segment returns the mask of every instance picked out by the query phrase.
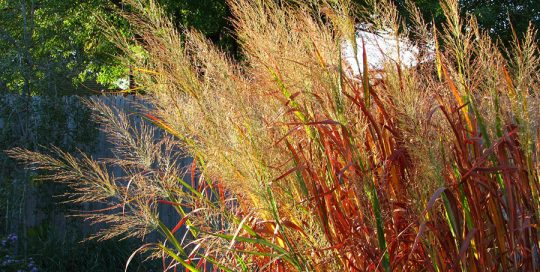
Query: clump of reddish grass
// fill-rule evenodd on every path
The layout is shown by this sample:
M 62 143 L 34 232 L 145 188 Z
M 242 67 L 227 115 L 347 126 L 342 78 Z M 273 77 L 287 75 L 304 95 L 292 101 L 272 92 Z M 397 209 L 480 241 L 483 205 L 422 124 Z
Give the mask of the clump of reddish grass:
M 386 59 L 384 68 L 371 71 L 364 41 L 356 38 L 354 8 L 349 1 L 314 1 L 287 5 L 270 1 L 229 0 L 245 59 L 241 64 L 231 60 L 199 34 L 189 29 L 179 33 L 154 1 L 130 1 L 132 13 L 124 14 L 134 27 L 138 39 L 131 41 L 111 30 L 108 35 L 125 51 L 130 64 L 138 66 L 140 84 L 151 92 L 147 98 L 157 107 L 146 119 L 170 133 L 164 140 L 154 140 L 152 129 L 131 125 L 127 117 L 96 103 L 89 103 L 101 113 L 105 128 L 117 146 L 114 159 L 97 163 L 87 157 L 80 159 L 58 151 L 59 158 L 16 149 L 9 153 L 37 168 L 54 171 L 51 177 L 73 185 L 75 201 L 104 201 L 119 213 L 97 211 L 89 218 L 113 224 L 100 237 L 106 238 L 117 235 L 141 235 L 156 229 L 163 235 L 163 243 L 144 245 L 141 250 L 151 249 L 164 260 L 164 271 L 181 267 L 194 271 L 212 268 L 229 271 L 274 270 L 322 271 L 337 270 L 361 271 L 426 270 L 430 271 L 539 270 L 540 260 L 538 236 L 539 186 L 539 125 L 540 115 L 538 46 L 532 29 L 507 52 L 500 52 L 496 44 L 479 29 L 474 18 L 460 18 L 457 0 L 442 1 L 447 21 L 441 32 L 427 26 L 412 3 L 407 3 L 415 21 L 413 27 L 405 27 L 391 1 L 371 1 L 371 9 L 359 12 L 374 30 L 384 30 L 400 40 L 415 35 L 419 66 L 408 68 L 400 57 Z M 156 205 L 172 205 L 182 218 L 176 226 L 164 226 L 157 213 Z M 351 44 L 363 73 L 358 76 L 351 72 L 342 52 L 344 42 Z M 180 148 L 195 160 L 186 182 L 178 161 Z M 105 163 L 122 167 L 125 177 L 109 177 L 106 173 Z M 177 237 L 179 229 L 190 235 Z

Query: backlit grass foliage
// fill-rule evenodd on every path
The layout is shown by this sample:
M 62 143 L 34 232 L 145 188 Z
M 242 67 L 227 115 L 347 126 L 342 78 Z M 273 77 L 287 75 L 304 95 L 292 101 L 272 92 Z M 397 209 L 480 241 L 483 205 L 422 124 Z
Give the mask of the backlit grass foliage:
M 195 30 L 178 30 L 154 1 L 129 0 L 131 12 L 124 14 L 134 28 L 136 38 L 130 41 L 110 28 L 108 35 L 126 54 L 126 60 L 138 73 L 137 80 L 156 108 L 145 116 L 146 124 L 133 124 L 128 116 L 95 101 L 90 103 L 115 146 L 113 159 L 99 160 L 67 154 L 56 149 L 52 156 L 16 149 L 9 152 L 36 169 L 48 170 L 46 178 L 67 182 L 74 188 L 69 194 L 75 202 L 99 201 L 111 207 L 85 215 L 91 220 L 111 225 L 96 237 L 105 238 L 121 235 L 142 237 L 155 229 L 163 235 L 162 243 L 144 245 L 141 250 L 152 250 L 155 257 L 163 258 L 164 270 L 309 271 L 539 271 L 539 154 L 540 88 L 538 48 L 533 29 L 507 51 L 501 52 L 496 42 L 478 28 L 474 17 L 460 18 L 457 0 L 442 0 L 447 22 L 439 32 L 423 22 L 412 2 L 408 5 L 416 20 L 407 27 L 390 1 L 372 0 L 370 9 L 360 10 L 346 0 L 294 1 L 287 4 L 260 0 L 229 0 L 244 59 L 235 62 Z M 401 58 L 387 59 L 382 69 L 368 70 L 369 54 L 355 34 L 358 22 L 371 31 L 384 31 L 402 41 L 413 37 L 421 63 L 413 68 L 402 64 Z M 175 226 L 166 226 L 159 220 L 158 205 L 172 205 L 183 219 Z M 364 73 L 356 76 L 342 57 L 345 42 L 352 44 Z M 182 168 L 177 161 L 186 155 L 195 159 L 191 166 Z M 111 176 L 106 169 L 113 166 L 123 168 L 124 176 Z M 155 129 L 165 129 L 169 134 L 157 139 Z

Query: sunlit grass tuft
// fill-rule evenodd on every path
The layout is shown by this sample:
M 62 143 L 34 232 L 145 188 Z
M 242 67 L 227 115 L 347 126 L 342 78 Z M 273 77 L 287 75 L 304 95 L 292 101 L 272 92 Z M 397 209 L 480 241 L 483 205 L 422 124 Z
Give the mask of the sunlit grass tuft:
M 479 28 L 474 17 L 460 18 L 457 0 L 442 1 L 447 22 L 441 31 L 426 25 L 412 2 L 407 3 L 415 21 L 407 28 L 391 1 L 371 1 L 372 8 L 359 13 L 364 17 L 354 18 L 356 8 L 348 1 L 312 1 L 308 3 L 278 4 L 272 1 L 229 0 L 234 24 L 244 58 L 240 63 L 233 60 L 194 30 L 177 30 L 154 1 L 129 1 L 132 13 L 124 14 L 133 26 L 137 40 L 130 40 L 109 28 L 109 36 L 126 54 L 126 61 L 140 72 L 137 82 L 148 90 L 147 98 L 156 108 L 144 118 L 155 125 L 133 124 L 127 116 L 96 102 L 90 102 L 115 146 L 113 159 L 96 161 L 84 156 L 80 158 L 55 149 L 53 157 L 14 148 L 9 154 L 26 162 L 36 170 L 50 170 L 49 179 L 69 182 L 75 202 L 105 201 L 112 208 L 90 214 L 90 219 L 111 224 L 99 237 L 107 238 L 119 235 L 140 236 L 157 229 L 163 236 L 163 243 L 143 245 L 140 250 L 154 250 L 156 257 L 163 258 L 164 271 L 181 265 L 191 271 L 203 270 L 210 266 L 227 271 L 295 270 L 300 271 L 423 271 L 540 270 L 538 234 L 539 188 L 539 125 L 540 115 L 538 47 L 535 42 L 536 32 L 531 29 L 522 41 L 515 40 L 513 49 L 504 52 Z M 382 31 L 400 41 L 413 40 L 418 65 L 412 67 L 404 62 L 399 41 L 396 54 L 386 54 L 383 67 L 372 70 L 364 40 L 357 38 L 357 18 L 374 32 Z M 159 205 L 172 205 L 182 218 L 175 227 L 162 224 L 156 211 Z M 353 65 L 343 58 L 345 43 L 352 44 L 357 67 L 363 67 L 361 75 L 349 71 Z M 178 163 L 183 150 L 195 160 L 187 170 Z M 106 170 L 110 166 L 122 167 L 125 176 L 111 177 Z M 154 130 L 160 128 L 169 133 L 157 141 Z

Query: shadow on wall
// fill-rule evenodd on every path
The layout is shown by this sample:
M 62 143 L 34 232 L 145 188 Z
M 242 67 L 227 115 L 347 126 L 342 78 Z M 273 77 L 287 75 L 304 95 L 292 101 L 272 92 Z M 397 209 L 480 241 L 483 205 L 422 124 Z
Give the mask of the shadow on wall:
M 92 225 L 77 218 L 69 217 L 77 211 L 100 208 L 94 205 L 77 206 L 63 203 L 66 199 L 62 196 L 67 187 L 61 184 L 37 181 L 36 174 L 26 170 L 19 164 L 5 155 L 2 151 L 15 147 L 22 147 L 38 151 L 46 151 L 47 146 L 56 146 L 68 152 L 85 152 L 97 158 L 111 157 L 110 145 L 96 123 L 92 121 L 91 112 L 77 96 L 57 97 L 26 97 L 14 95 L 1 95 L 0 100 L 0 238 L 2 244 L 0 248 L 0 271 L 80 271 L 88 269 L 95 271 L 122 271 L 127 260 L 141 242 L 131 240 L 98 242 L 92 241 L 79 243 L 105 226 Z M 109 97 L 98 96 L 94 97 L 127 112 L 133 112 L 142 102 L 133 97 L 113 96 Z M 137 258 L 130 265 L 130 271 L 152 271 L 156 264 L 149 262 L 142 264 L 143 256 Z M 166 222 L 173 222 L 175 213 L 170 213 L 165 210 L 161 212 Z M 122 173 L 112 173 L 117 176 Z M 169 213 L 172 218 L 166 218 Z

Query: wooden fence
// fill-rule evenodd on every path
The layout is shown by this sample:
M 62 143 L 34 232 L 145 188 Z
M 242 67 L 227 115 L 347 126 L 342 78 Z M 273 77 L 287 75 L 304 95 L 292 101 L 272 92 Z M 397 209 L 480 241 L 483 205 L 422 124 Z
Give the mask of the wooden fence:
M 27 233 L 29 229 L 35 228 L 46 221 L 61 232 L 74 227 L 80 230 L 84 238 L 107 226 L 101 224 L 91 225 L 81 219 L 75 221 L 66 219 L 72 212 L 65 209 L 66 205 L 52 204 L 54 208 L 44 212 L 41 205 L 52 198 L 42 191 L 44 186 L 36 186 L 28 182 L 28 171 L 16 178 L 12 178 L 12 186 L 16 187 L 18 194 L 14 194 L 8 197 L 4 206 L 7 232 Z M 69 106 L 79 102 L 80 98 L 76 97 L 60 97 L 55 103 L 64 109 L 65 118 L 63 124 L 57 129 L 61 130 L 59 135 L 60 141 L 68 145 L 74 131 L 80 127 L 80 122 L 90 122 L 90 120 L 81 120 L 74 116 L 73 108 Z M 0 131 L 7 129 L 9 122 L 25 120 L 35 124 L 47 118 L 42 118 L 42 113 L 36 111 L 37 106 L 43 99 L 39 97 L 32 97 L 31 106 L 26 106 L 27 112 L 20 110 L 8 116 L 0 116 Z M 141 106 L 150 107 L 146 102 L 133 96 L 96 96 L 90 98 L 99 100 L 122 111 L 130 113 L 139 111 Z M 104 133 L 99 131 L 94 134 L 95 139 L 90 141 L 86 149 L 91 150 L 92 158 L 112 158 L 111 144 Z M 172 207 L 164 205 L 159 207 L 160 218 L 166 226 L 174 227 L 180 218 Z M 14 96 L 8 97 L 4 96 L 4 105 L 14 105 L 19 97 Z M 92 210 L 102 207 L 92 204 L 85 204 L 83 210 Z M 32 135 L 32 131 L 23 132 L 28 142 L 37 137 Z M 111 169 L 113 176 L 122 176 L 120 169 Z M 158 239 L 157 234 L 151 234 L 147 239 L 152 240 Z M 141 118 L 131 114 L 134 122 L 139 122 Z M 191 161 L 187 157 L 182 163 L 188 165 Z M 18 125 L 23 129 L 30 126 Z M 16 170 L 21 172 L 19 164 Z M 155 137 L 162 137 L 158 132 Z M 72 145 L 78 145 L 75 141 Z M 26 114 L 26 118 L 21 117 Z

